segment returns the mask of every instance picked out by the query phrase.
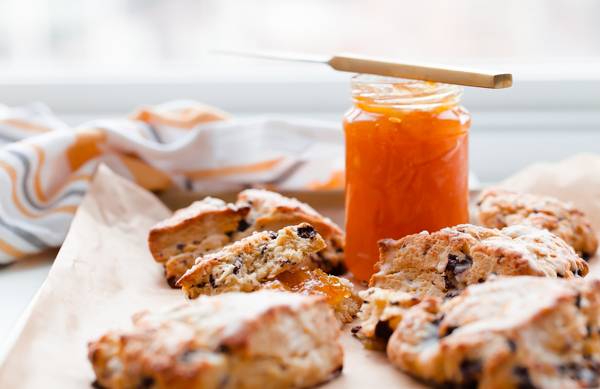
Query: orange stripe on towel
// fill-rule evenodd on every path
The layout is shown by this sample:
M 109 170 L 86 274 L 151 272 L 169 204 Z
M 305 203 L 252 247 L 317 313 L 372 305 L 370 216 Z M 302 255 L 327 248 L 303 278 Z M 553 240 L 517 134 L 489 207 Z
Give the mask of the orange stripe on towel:
M 48 212 L 38 215 L 36 215 L 28 211 L 21 203 L 18 196 L 16 188 L 17 178 L 17 174 L 13 167 L 5 162 L 0 160 L 0 168 L 4 169 L 8 174 L 11 180 L 12 184 L 12 198 L 13 202 L 20 212 L 27 216 L 31 218 L 39 218 L 49 214 L 58 213 L 75 213 L 77 206 L 66 206 L 58 207 Z
M 25 142 L 22 143 L 26 145 L 35 150 L 38 156 L 38 164 L 35 176 L 34 182 L 36 193 L 39 199 L 43 202 L 48 202 L 53 198 L 67 185 L 72 182 L 79 180 L 85 180 L 91 183 L 92 176 L 88 174 L 75 175 L 69 178 L 64 182 L 48 197 L 44 194 L 41 187 L 41 183 L 40 176 L 43 163 L 45 159 L 45 153 L 43 149 L 38 145 Z
M 135 156 L 119 156 L 120 160 L 127 168 L 134 177 L 137 184 L 150 191 L 167 190 L 171 185 L 171 179 L 167 174 L 147 164 Z
M 267 170 L 271 168 L 281 162 L 285 158 L 281 157 L 274 160 L 253 164 L 249 165 L 225 167 L 225 168 L 187 172 L 182 172 L 189 178 L 195 180 L 211 178 L 226 175 L 257 172 Z
M 97 128 L 88 128 L 84 129 L 81 129 L 74 132 L 76 138 L 75 143 L 67 149 L 66 153 L 67 159 L 73 172 L 79 169 L 83 165 L 92 159 L 103 154 L 103 152 L 99 147 L 102 143 L 106 142 L 107 135 L 104 130 Z
M 216 108 L 205 105 L 200 105 L 182 111 L 170 112 L 163 112 L 159 113 L 150 108 L 140 108 L 130 116 L 130 120 L 139 120 L 151 124 L 159 124 L 166 125 L 182 129 L 188 130 L 193 128 L 200 123 L 212 121 L 216 121 L 230 119 L 230 115 Z
M 8 119 L 1 121 L 4 123 L 26 130 L 31 130 L 39 132 L 43 132 L 43 133 L 52 131 L 52 129 L 47 127 L 30 123 L 24 122 L 18 120 L 12 119 Z
M 10 256 L 15 258 L 19 258 L 27 256 L 28 254 L 19 250 L 13 246 L 4 241 L 4 240 L 0 239 L 0 251 L 4 252 Z

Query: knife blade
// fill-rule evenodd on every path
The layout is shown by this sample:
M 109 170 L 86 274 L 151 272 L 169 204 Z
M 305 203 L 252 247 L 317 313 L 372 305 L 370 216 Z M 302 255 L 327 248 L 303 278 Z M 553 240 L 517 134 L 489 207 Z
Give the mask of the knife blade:
M 403 61 L 392 59 L 372 57 L 346 53 L 332 56 L 283 51 L 222 50 L 216 50 L 212 53 L 282 60 L 328 64 L 335 70 L 348 72 L 372 74 L 393 77 L 445 83 L 494 89 L 504 89 L 512 86 L 512 74 L 504 72 L 466 68 L 416 62 Z

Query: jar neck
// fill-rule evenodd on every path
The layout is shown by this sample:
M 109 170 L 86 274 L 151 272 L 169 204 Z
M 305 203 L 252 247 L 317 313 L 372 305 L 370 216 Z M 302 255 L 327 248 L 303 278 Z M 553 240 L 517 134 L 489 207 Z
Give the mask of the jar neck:
M 436 111 L 454 108 L 459 105 L 463 91 L 462 87 L 456 85 L 419 81 L 409 81 L 395 78 L 369 75 L 359 75 L 352 78 L 350 96 L 355 105 L 362 108 L 367 107 L 390 109 L 405 111 Z

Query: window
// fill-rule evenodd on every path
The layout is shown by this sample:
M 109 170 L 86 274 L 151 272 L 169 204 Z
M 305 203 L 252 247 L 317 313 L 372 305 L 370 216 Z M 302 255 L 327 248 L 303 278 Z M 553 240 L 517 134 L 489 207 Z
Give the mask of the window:
M 71 125 L 92 118 L 123 115 L 141 103 L 156 103 L 179 98 L 191 98 L 212 104 L 241 116 L 269 112 L 338 120 L 349 105 L 347 94 L 349 74 L 339 73 L 318 65 L 212 55 L 208 51 L 219 48 L 286 50 L 326 54 L 345 52 L 467 66 L 507 69 L 516 76 L 513 89 L 494 91 L 467 88 L 463 103 L 473 113 L 471 164 L 482 182 L 494 182 L 537 160 L 559 160 L 580 151 L 600 152 L 600 26 L 600 1 L 507 1 L 484 2 L 477 0 L 444 1 L 352 0 L 174 0 L 0 0 L 0 103 L 17 106 L 34 101 L 43 101 Z

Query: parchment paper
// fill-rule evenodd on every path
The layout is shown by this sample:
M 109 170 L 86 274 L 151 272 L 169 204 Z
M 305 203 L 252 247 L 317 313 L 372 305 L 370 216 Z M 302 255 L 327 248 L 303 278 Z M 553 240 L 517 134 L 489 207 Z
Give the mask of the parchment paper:
M 183 292 L 168 287 L 164 280 L 162 267 L 154 261 L 147 247 L 148 230 L 154 223 L 169 216 L 171 212 L 153 195 L 101 166 L 72 224 L 66 240 L 47 278 L 43 284 L 30 316 L 13 350 L 0 370 L 0 389 L 89 388 L 94 380 L 94 373 L 87 359 L 87 343 L 113 328 L 129 328 L 132 314 L 145 310 L 153 310 L 183 301 Z M 396 370 L 388 363 L 384 353 L 365 350 L 359 341 L 350 335 L 353 324 L 344 326 L 342 340 L 345 352 L 344 369 L 341 377 L 327 384 L 322 388 L 425 388 L 425 386 Z
M 164 281 L 161 266 L 155 263 L 147 249 L 147 236 L 150 226 L 170 215 L 170 211 L 153 195 L 101 166 L 88 193 L 78 211 L 66 240 L 47 278 L 39 291 L 39 297 L 13 350 L 0 370 L 0 389 L 89 388 L 94 379 L 93 369 L 87 359 L 87 343 L 113 328 L 129 328 L 132 314 L 145 310 L 154 310 L 183 300 L 182 291 L 170 289 Z M 572 201 L 591 215 L 597 229 L 600 223 L 600 156 L 580 155 L 558 164 L 536 164 L 506 180 L 503 184 L 520 190 L 549 195 Z M 365 350 L 349 332 L 354 324 L 344 326 L 342 340 L 345 352 L 345 364 L 342 376 L 322 387 L 328 389 L 355 388 L 422 388 L 426 387 L 393 368 L 388 362 L 384 353 Z M 588 277 L 600 277 L 600 268 L 596 255 L 589 262 L 591 270 Z

